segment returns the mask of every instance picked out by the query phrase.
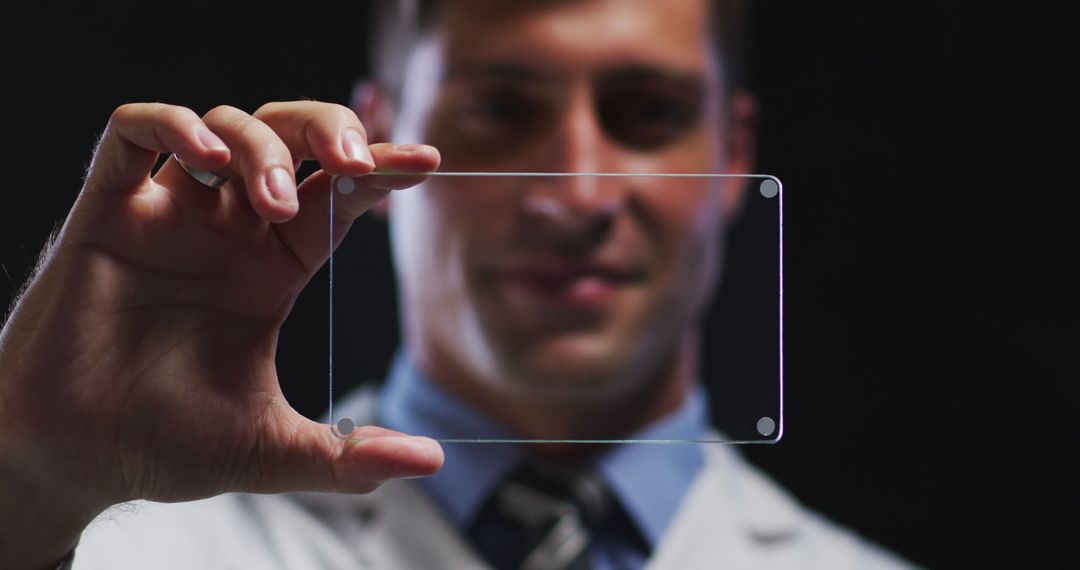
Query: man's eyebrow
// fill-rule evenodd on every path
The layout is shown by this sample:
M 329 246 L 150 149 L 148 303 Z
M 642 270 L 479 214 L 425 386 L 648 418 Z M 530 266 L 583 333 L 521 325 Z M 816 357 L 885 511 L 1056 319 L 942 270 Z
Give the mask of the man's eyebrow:
M 449 66 L 443 76 L 443 81 L 450 81 L 462 79 L 495 79 L 536 82 L 551 82 L 557 79 L 556 74 L 525 65 L 508 63 L 473 63 Z
M 634 65 L 609 70 L 600 74 L 601 80 L 630 81 L 668 81 L 694 85 L 706 83 L 706 78 L 700 73 L 683 69 L 664 66 Z
M 565 78 L 557 73 L 528 65 L 515 63 L 490 62 L 492 63 L 473 63 L 452 65 L 447 68 L 442 78 L 443 82 L 462 80 L 498 80 L 551 85 L 564 82 Z M 701 72 L 662 65 L 632 64 L 601 71 L 597 75 L 601 83 L 646 82 L 664 82 L 683 85 L 693 89 L 701 89 L 708 81 Z

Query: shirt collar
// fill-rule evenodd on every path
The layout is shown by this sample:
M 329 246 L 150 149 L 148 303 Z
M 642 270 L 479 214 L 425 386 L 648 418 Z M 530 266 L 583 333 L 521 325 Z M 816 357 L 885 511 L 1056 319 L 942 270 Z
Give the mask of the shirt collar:
M 677 443 L 613 446 L 595 458 L 594 464 L 651 547 L 655 546 L 672 519 L 693 478 L 705 462 L 699 445 Z M 471 438 L 505 439 L 514 437 L 509 431 L 479 410 L 444 389 L 426 377 L 403 349 L 396 356 L 388 378 L 378 397 L 378 420 L 381 425 L 399 431 L 441 439 L 459 438 L 464 434 Z M 443 468 L 436 474 L 418 481 L 458 526 L 469 525 L 485 499 L 503 477 L 526 457 L 526 447 L 515 444 L 444 443 L 445 461 Z M 629 437 L 644 440 L 690 441 L 700 439 L 707 428 L 706 398 L 700 386 L 695 385 L 679 408 Z

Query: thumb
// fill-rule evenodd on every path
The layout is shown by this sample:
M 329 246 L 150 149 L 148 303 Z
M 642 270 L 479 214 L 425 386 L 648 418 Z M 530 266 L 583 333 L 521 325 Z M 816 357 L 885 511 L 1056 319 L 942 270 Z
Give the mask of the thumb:
M 346 439 L 335 435 L 330 426 L 307 419 L 293 409 L 289 408 L 277 416 L 282 419 L 268 423 L 257 446 L 254 470 L 247 491 L 262 493 L 301 491 L 364 493 L 372 491 L 385 481 L 396 478 L 432 475 L 441 468 L 444 458 L 442 447 L 431 438 L 413 436 L 374 426 L 359 427 Z

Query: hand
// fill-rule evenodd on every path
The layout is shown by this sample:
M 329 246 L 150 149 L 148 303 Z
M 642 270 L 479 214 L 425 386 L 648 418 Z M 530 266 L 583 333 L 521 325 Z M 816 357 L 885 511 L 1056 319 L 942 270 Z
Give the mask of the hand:
M 0 334 L 0 486 L 9 497 L 0 501 L 0 535 L 16 528 L 4 515 L 31 511 L 33 496 L 65 497 L 48 509 L 84 523 L 109 505 L 137 498 L 165 501 L 192 500 L 231 491 L 276 492 L 295 490 L 367 492 L 389 478 L 430 474 L 442 465 L 442 452 L 437 443 L 368 426 L 354 434 L 369 439 L 354 445 L 335 438 L 328 427 L 304 418 L 284 401 L 275 370 L 276 336 L 298 293 L 326 259 L 331 175 L 362 176 L 377 167 L 406 172 L 428 172 L 438 167 L 438 152 L 430 146 L 368 145 L 361 121 L 346 107 L 316 102 L 269 103 L 252 115 L 231 107 L 217 107 L 201 119 L 189 109 L 161 104 L 129 104 L 116 109 L 98 146 L 84 186 L 54 245 Z M 367 177 L 352 194 L 335 198 L 335 236 L 343 237 L 352 221 L 391 191 L 390 184 L 416 184 L 417 177 L 389 180 Z M 229 182 L 218 191 L 198 183 L 171 157 L 151 179 L 150 172 L 160 153 L 174 152 L 190 167 L 227 174 Z M 317 160 L 323 168 L 295 188 L 295 168 L 300 160 Z M 0 540 L 0 563 L 12 546 Z

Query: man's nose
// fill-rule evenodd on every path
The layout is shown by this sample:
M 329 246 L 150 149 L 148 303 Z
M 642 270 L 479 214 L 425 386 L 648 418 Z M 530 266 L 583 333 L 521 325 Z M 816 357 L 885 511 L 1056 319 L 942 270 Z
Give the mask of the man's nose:
M 581 173 L 596 172 L 602 171 L 613 162 L 613 153 L 616 149 L 606 137 L 592 102 L 592 97 L 587 85 L 576 84 L 570 91 L 561 113 L 557 116 L 547 143 L 547 154 L 554 171 Z
M 619 213 L 626 199 L 625 180 L 617 177 L 606 177 L 573 175 L 546 178 L 531 186 L 524 199 L 525 212 L 572 228 L 595 230 L 599 226 L 606 224 Z M 619 162 L 620 149 L 608 139 L 597 116 L 588 89 L 584 87 L 573 89 L 566 107 L 550 130 L 545 150 L 545 171 L 575 174 L 620 171 Z

